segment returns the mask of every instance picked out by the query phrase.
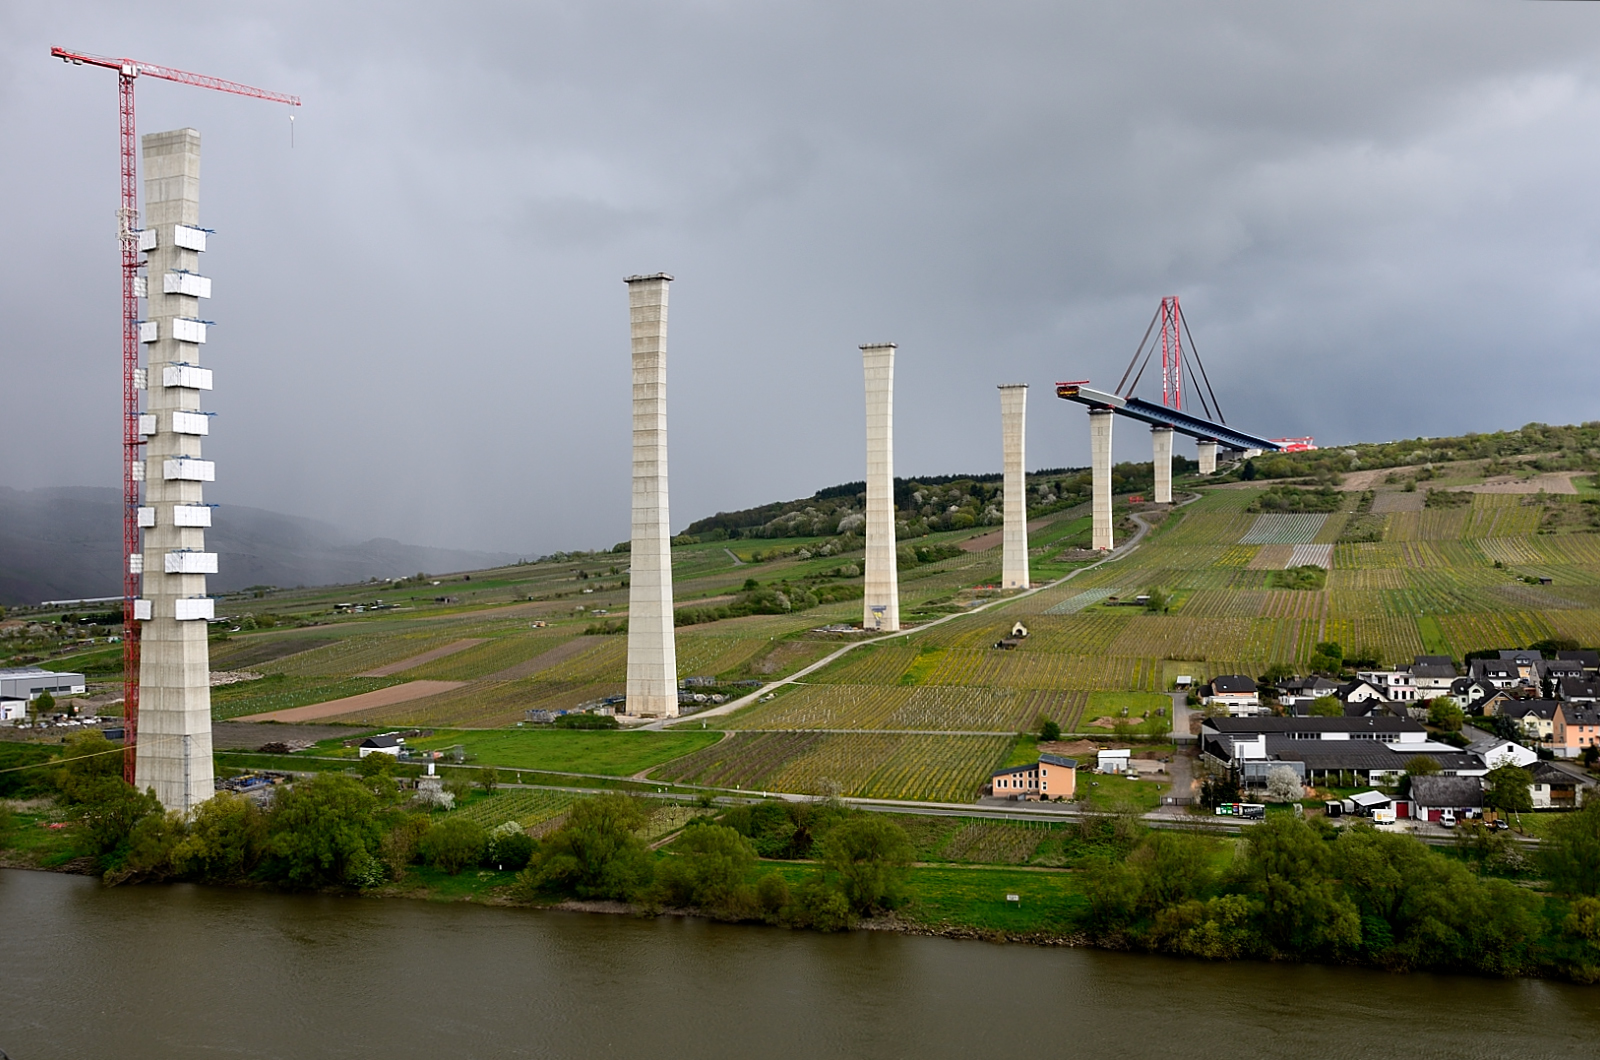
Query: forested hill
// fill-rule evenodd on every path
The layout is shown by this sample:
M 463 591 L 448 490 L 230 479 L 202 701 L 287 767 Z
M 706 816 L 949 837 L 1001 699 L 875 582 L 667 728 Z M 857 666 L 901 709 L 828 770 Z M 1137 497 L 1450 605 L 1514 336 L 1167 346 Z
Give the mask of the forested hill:
M 1269 454 L 1234 465 L 1212 480 L 1308 478 L 1325 484 L 1352 471 L 1482 459 L 1541 470 L 1600 470 L 1600 421 L 1557 427 L 1534 422 L 1517 430 L 1339 446 L 1297 453 Z M 858 530 L 864 524 L 865 482 L 855 481 L 820 489 L 810 497 L 717 514 L 691 523 L 684 533 L 702 540 L 828 536 Z M 1002 523 L 1000 473 L 895 478 L 895 499 L 902 536 Z M 1089 501 L 1090 475 L 1087 468 L 1050 468 L 1028 474 L 1030 518 Z M 1120 494 L 1153 489 L 1152 463 L 1120 463 L 1113 468 L 1113 491 Z M 1175 454 L 1174 475 L 1196 472 L 1196 462 Z M 1488 474 L 1502 470 L 1490 465 Z
M 690 524 L 685 533 L 703 541 L 744 538 L 779 538 L 825 536 L 859 531 L 864 524 L 865 482 L 857 481 L 821 489 L 811 497 L 715 515 Z M 1002 523 L 1002 474 L 950 475 L 895 479 L 895 501 L 901 537 L 946 530 L 958 530 Z M 1028 475 L 1030 516 L 1074 506 L 1089 499 L 1090 476 L 1087 468 L 1055 468 L 1039 470 Z M 1118 464 L 1113 471 L 1114 487 L 1119 493 L 1153 487 L 1152 464 Z M 1197 465 L 1176 457 L 1173 465 L 1178 474 Z

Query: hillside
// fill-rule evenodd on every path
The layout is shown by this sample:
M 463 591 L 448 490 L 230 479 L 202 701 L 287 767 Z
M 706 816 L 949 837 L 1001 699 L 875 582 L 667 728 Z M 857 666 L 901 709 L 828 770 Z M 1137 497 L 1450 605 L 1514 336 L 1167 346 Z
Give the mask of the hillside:
M 1186 502 L 1174 508 L 1130 503 L 1131 489 L 1146 489 L 1148 464 L 1124 466 L 1116 510 L 1121 541 L 1139 518 L 1154 528 L 1137 548 L 1102 563 L 1078 550 L 1088 527 L 1071 470 L 1034 476 L 1030 546 L 1036 592 L 1014 597 L 994 590 L 1000 559 L 997 538 L 979 518 L 957 529 L 933 529 L 992 506 L 994 481 L 977 477 L 902 483 L 901 593 L 908 635 L 866 640 L 826 666 L 744 710 L 681 722 L 730 732 L 730 739 L 654 767 L 657 780 L 733 788 L 969 800 L 992 768 L 1034 748 L 1017 735 L 1049 717 L 1069 733 L 1166 732 L 1167 691 L 1177 676 L 1304 671 L 1318 642 L 1338 641 L 1347 657 L 1395 665 L 1422 653 L 1452 655 L 1556 640 L 1587 647 L 1600 643 L 1600 496 L 1589 471 L 1593 449 L 1543 449 L 1525 432 L 1468 439 L 1487 455 L 1427 465 L 1401 462 L 1418 451 L 1459 454 L 1463 440 L 1381 447 L 1363 447 L 1255 461 L 1211 480 L 1179 479 Z M 508 730 L 531 709 L 561 710 L 623 690 L 627 556 L 608 550 L 359 591 L 332 589 L 232 595 L 217 608 L 245 628 L 212 644 L 214 669 L 251 669 L 268 677 L 215 690 L 218 719 L 285 710 L 280 720 L 446 729 L 438 739 L 504 750 L 471 734 L 483 728 L 514 732 L 519 768 L 539 768 L 538 732 Z M 698 524 L 673 547 L 680 677 L 703 677 L 713 690 L 790 674 L 855 642 L 825 627 L 859 620 L 860 538 L 848 521 L 858 497 L 851 487 Z M 115 676 L 116 653 L 103 650 L 74 658 L 104 680 Z M 997 650 L 994 643 L 1020 618 L 1033 632 L 1016 650 Z M 383 609 L 355 615 L 334 605 L 377 598 Z M 1166 603 L 1159 611 L 1126 603 L 1147 592 Z M 1284 459 L 1301 478 L 1266 479 Z M 1564 429 L 1586 442 L 1590 427 Z
M 218 509 L 214 528 L 207 534 L 208 546 L 219 553 L 219 574 L 210 578 L 213 590 L 225 592 L 256 585 L 294 586 L 345 583 L 437 570 L 454 570 L 513 562 L 517 556 L 412 546 L 388 539 L 361 540 L 328 524 L 254 508 L 229 505 Z M 106 488 L 69 488 L 23 491 L 0 487 L 0 597 L 0 606 L 37 603 L 41 600 L 110 596 L 120 593 L 120 492 Z

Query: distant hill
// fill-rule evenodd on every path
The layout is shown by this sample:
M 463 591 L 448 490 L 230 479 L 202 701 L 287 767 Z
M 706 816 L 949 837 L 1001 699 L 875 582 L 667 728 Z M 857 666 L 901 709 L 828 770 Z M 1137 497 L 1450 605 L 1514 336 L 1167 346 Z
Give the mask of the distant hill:
M 229 591 L 255 585 L 295 586 L 349 583 L 374 578 L 491 567 L 518 561 L 519 555 L 415 546 L 384 538 L 362 540 L 328 523 L 247 507 L 228 505 L 218 509 L 214 527 L 207 534 L 207 546 L 218 553 L 220 573 L 207 581 L 212 591 Z M 25 491 L 0 488 L 0 605 L 35 604 L 43 600 L 113 596 L 120 592 L 120 492 L 109 488 L 54 488 Z

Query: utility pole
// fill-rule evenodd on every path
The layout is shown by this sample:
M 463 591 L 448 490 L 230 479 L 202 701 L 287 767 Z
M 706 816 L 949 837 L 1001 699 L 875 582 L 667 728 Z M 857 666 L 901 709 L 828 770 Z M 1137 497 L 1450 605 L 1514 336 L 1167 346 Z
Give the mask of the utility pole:
M 301 104 L 299 97 L 277 93 L 221 79 L 154 64 L 71 52 L 54 46 L 50 55 L 72 65 L 87 65 L 113 70 L 118 74 L 120 131 L 119 152 L 121 198 L 117 216 L 122 268 L 121 301 L 123 389 L 123 639 L 125 741 L 124 754 L 124 779 L 134 784 L 139 700 L 140 630 L 134 611 L 139 592 L 143 557 L 138 514 L 142 465 L 139 459 L 140 433 L 139 389 L 143 389 L 139 359 L 139 299 L 147 279 L 138 275 L 140 266 L 134 84 L 140 75 L 296 106 Z

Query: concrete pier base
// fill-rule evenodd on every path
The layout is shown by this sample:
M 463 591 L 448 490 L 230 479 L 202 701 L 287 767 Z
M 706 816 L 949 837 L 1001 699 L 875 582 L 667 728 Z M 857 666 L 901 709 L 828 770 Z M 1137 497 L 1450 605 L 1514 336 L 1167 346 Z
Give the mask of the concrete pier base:
M 1109 550 L 1114 548 L 1113 533 L 1111 469 L 1112 465 L 1112 428 L 1114 413 L 1111 409 L 1095 408 L 1089 411 L 1091 444 L 1092 494 L 1092 549 Z
M 1261 455 L 1263 450 L 1255 448 L 1247 448 L 1241 452 L 1240 459 L 1245 460 L 1252 459 Z
M 135 787 L 153 790 L 166 809 L 187 812 L 214 794 L 209 670 L 207 572 L 215 572 L 215 554 L 205 553 L 205 527 L 209 527 L 211 509 L 203 504 L 203 482 L 215 477 L 212 465 L 202 460 L 201 442 L 210 420 L 200 412 L 201 381 L 187 368 L 181 379 L 166 370 L 177 365 L 200 365 L 205 347 L 192 329 L 200 313 L 201 274 L 199 228 L 200 135 L 191 128 L 142 136 L 145 194 L 144 229 L 153 233 L 154 247 L 145 252 L 148 291 L 145 320 L 156 338 L 144 344 L 149 383 L 146 395 L 145 495 L 142 511 L 150 520 L 143 533 L 141 599 L 148 602 L 150 616 L 141 627 L 140 707 L 135 756 Z M 186 340 L 179 341 L 177 323 L 182 322 Z M 181 225 L 185 244 L 177 242 Z
M 1151 431 L 1153 450 L 1154 480 L 1154 503 L 1168 504 L 1172 503 L 1172 465 L 1174 432 L 1171 428 L 1153 427 Z
M 1197 452 L 1199 467 L 1199 474 L 1204 475 L 1215 474 L 1217 462 L 1218 443 L 1213 440 L 1200 440 L 1197 444 Z
M 1002 586 L 1006 589 L 1026 589 L 1030 587 L 1027 527 L 1027 492 L 1025 466 L 1025 421 L 1027 384 L 1008 384 L 999 386 L 1001 401 L 1003 458 L 1003 523 Z
M 679 714 L 669 520 L 666 406 L 666 350 L 669 274 L 627 277 L 632 344 L 633 435 L 632 511 L 625 713 L 639 717 L 673 717 Z
M 866 488 L 866 546 L 864 578 L 863 629 L 896 631 L 900 629 L 896 545 L 896 523 L 893 494 L 893 383 L 895 344 L 870 344 L 861 346 L 865 374 L 867 457 Z

